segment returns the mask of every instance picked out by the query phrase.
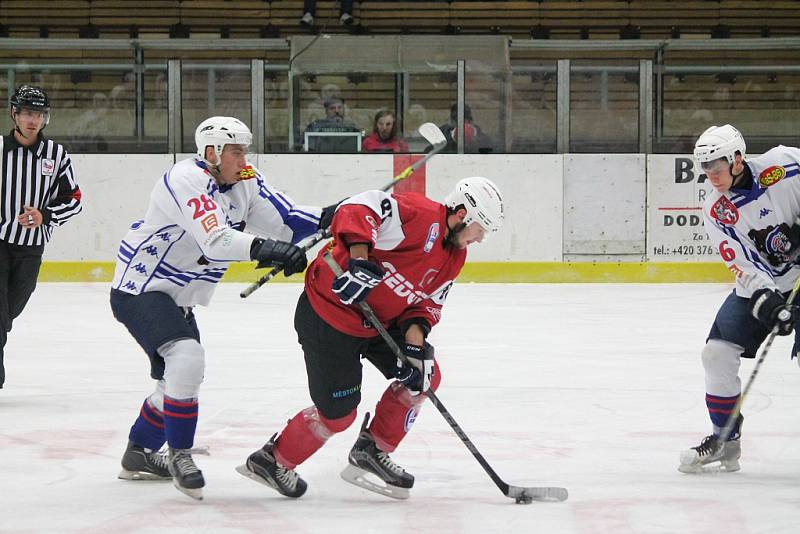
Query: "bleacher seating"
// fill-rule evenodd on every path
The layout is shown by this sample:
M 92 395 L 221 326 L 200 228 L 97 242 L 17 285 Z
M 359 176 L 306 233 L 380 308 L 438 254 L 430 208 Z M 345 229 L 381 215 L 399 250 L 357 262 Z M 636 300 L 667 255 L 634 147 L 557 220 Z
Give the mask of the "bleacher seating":
M 369 0 L 356 1 L 354 6 L 355 26 L 348 27 L 338 24 L 339 4 L 331 0 L 319 0 L 316 23 L 328 33 L 360 32 L 367 33 L 497 33 L 519 37 L 582 38 L 664 38 L 685 35 L 747 37 L 796 35 L 800 20 L 800 3 L 793 0 L 542 0 L 490 1 L 451 0 L 409 1 Z M 302 11 L 303 0 L 84 0 L 0 0 L 0 32 L 11 37 L 47 36 L 124 37 L 152 34 L 179 37 L 210 33 L 226 37 L 276 37 L 308 32 L 298 24 Z

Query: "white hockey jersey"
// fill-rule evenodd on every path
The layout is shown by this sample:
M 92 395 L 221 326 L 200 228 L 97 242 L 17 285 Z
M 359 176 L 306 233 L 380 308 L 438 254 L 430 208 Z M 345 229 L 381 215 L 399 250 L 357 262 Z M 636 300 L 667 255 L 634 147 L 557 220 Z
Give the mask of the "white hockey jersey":
M 152 291 L 168 293 L 179 306 L 208 305 L 217 284 L 232 261 L 250 261 L 250 246 L 256 236 L 295 243 L 317 231 L 321 208 L 295 205 L 291 199 L 268 186 L 261 174 L 257 170 L 254 177 L 231 185 L 218 186 L 203 161 L 189 158 L 174 165 L 155 185 L 144 219 L 134 222 L 120 244 L 112 288 L 133 294 Z
M 713 191 L 704 202 L 705 229 L 727 266 L 736 276 L 736 295 L 749 298 L 755 290 L 763 288 L 779 289 L 782 293 L 791 290 L 800 272 L 800 266 L 794 262 L 773 266 L 757 249 L 751 231 L 761 231 L 785 223 L 791 227 L 796 224 L 800 215 L 800 148 L 778 146 L 760 156 L 745 161 L 752 173 L 753 179 L 750 189 L 731 189 L 724 193 Z

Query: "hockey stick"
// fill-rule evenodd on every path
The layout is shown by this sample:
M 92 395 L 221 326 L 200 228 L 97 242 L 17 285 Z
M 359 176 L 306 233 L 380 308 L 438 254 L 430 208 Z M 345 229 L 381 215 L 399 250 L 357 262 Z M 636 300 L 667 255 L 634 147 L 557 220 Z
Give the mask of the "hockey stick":
M 533 501 L 548 502 L 560 502 L 568 499 L 568 493 L 565 488 L 557 487 L 523 487 L 510 485 L 501 479 L 453 417 L 432 390 L 427 390 L 425 394 L 437 408 L 449 425 L 504 495 L 515 499 L 518 504 L 529 504 Z M 374 327 L 390 348 L 395 356 L 403 362 L 407 362 L 407 359 L 397 344 L 384 327 L 371 308 L 366 302 L 362 301 L 359 305 L 365 317 Z M 343 275 L 343 271 L 329 253 L 324 253 L 323 258 L 337 277 Z
M 722 447 L 727 440 L 733 430 L 741 410 L 744 401 L 769 351 L 778 332 L 777 325 L 769 334 L 763 347 L 760 355 L 743 390 L 742 391 L 730 414 L 726 423 L 721 432 L 717 443 L 717 447 Z M 786 302 L 787 306 L 792 305 L 800 289 L 800 276 L 796 282 Z
M 397 175 L 380 190 L 386 192 L 399 182 L 411 176 L 413 172 L 423 165 L 435 155 L 442 151 L 447 146 L 447 141 L 443 133 L 435 124 L 429 122 L 421 125 L 418 130 L 419 134 L 432 145 L 433 149 L 422 158 L 407 167 Z M 283 267 L 279 265 L 240 292 L 240 298 L 246 298 L 282 271 Z M 297 244 L 303 251 L 307 251 L 321 241 L 331 236 L 327 229 L 318 231 L 302 240 Z

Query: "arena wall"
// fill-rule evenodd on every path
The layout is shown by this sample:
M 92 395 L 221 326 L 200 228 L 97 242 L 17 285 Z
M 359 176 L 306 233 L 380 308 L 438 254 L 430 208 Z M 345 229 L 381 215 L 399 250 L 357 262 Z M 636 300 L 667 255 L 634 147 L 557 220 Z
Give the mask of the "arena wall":
M 694 170 L 691 158 L 685 155 L 597 154 L 512 154 L 504 155 L 437 155 L 412 179 L 431 198 L 442 199 L 451 186 L 463 176 L 486 175 L 497 183 L 507 201 L 506 224 L 498 235 L 471 249 L 462 279 L 468 281 L 523 282 L 656 282 L 731 281 L 731 277 L 703 232 L 701 205 L 709 186 Z M 72 156 L 84 198 L 84 212 L 56 232 L 46 251 L 41 281 L 102 281 L 111 279 L 118 244 L 131 222 L 143 217 L 152 186 L 174 162 L 190 155 L 79 155 Z M 408 156 L 380 155 L 264 154 L 250 157 L 272 184 L 302 204 L 325 205 L 360 191 L 385 186 L 399 169 L 406 165 Z M 257 277 L 250 264 L 236 264 L 225 277 L 226 281 L 250 281 Z

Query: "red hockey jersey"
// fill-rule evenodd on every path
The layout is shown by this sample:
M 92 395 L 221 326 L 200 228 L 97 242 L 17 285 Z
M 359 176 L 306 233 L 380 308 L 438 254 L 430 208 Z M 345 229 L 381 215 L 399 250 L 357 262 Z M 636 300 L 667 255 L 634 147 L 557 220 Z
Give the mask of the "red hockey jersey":
M 331 228 L 334 239 L 332 255 L 343 270 L 347 270 L 350 244 L 366 243 L 370 246 L 369 259 L 382 267 L 386 273 L 380 284 L 372 290 L 366 301 L 385 327 L 416 317 L 424 318 L 432 327 L 440 320 L 442 307 L 454 281 L 460 272 L 466 259 L 466 249 L 442 246 L 447 230 L 447 211 L 445 206 L 416 193 L 389 194 L 381 191 L 370 191 L 356 195 L 341 204 L 335 215 Z M 329 324 L 340 331 L 358 337 L 373 337 L 378 333 L 366 323 L 358 305 L 343 305 L 331 288 L 335 276 L 321 256 L 330 249 L 329 245 L 323 249 L 307 270 L 305 281 L 305 289 L 314 310 Z

